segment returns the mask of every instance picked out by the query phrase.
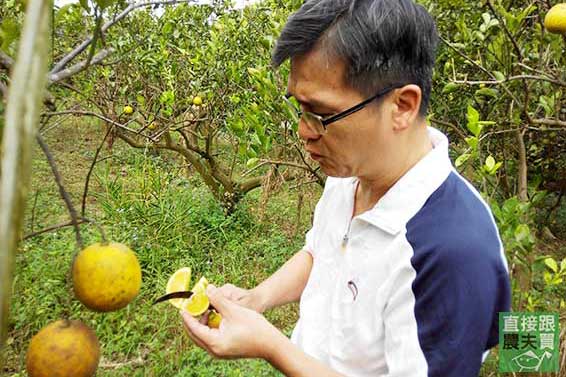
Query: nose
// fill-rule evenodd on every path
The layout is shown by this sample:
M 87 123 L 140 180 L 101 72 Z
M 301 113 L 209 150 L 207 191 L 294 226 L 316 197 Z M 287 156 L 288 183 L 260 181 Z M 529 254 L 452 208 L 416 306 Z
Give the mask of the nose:
M 318 140 L 322 135 L 317 131 L 310 125 L 301 117 L 298 124 L 298 134 L 300 138 L 301 139 L 308 144 L 310 142 Z

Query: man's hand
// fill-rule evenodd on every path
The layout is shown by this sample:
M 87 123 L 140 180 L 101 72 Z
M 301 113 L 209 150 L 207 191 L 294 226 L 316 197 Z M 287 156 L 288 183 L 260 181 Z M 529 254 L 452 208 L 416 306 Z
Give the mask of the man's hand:
M 272 349 L 270 340 L 277 339 L 280 332 L 261 315 L 257 312 L 234 302 L 246 300 L 245 290 L 233 286 L 229 288 L 219 289 L 210 284 L 206 291 L 211 303 L 219 312 L 222 316 L 222 320 L 218 329 L 210 328 L 185 312 L 181 312 L 185 327 L 190 337 L 197 345 L 205 350 L 210 354 L 218 358 L 236 358 L 241 357 L 270 359 Z M 231 301 L 230 297 L 236 298 Z
M 199 346 L 216 358 L 263 358 L 288 377 L 310 377 L 314 376 L 337 377 L 344 377 L 343 375 L 331 369 L 319 361 L 303 352 L 296 346 L 283 334 L 272 325 L 258 312 L 237 304 L 230 300 L 227 296 L 236 298 L 246 290 L 234 287 L 224 289 L 224 293 L 211 284 L 206 291 L 211 303 L 223 317 L 218 329 L 210 328 L 185 312 L 181 312 L 185 327 L 191 339 Z
M 253 310 L 259 313 L 263 313 L 266 309 L 265 305 L 261 296 L 257 290 L 253 289 L 244 289 L 236 286 L 232 284 L 226 284 L 221 287 L 217 289 L 223 296 L 236 303 L 240 305 Z

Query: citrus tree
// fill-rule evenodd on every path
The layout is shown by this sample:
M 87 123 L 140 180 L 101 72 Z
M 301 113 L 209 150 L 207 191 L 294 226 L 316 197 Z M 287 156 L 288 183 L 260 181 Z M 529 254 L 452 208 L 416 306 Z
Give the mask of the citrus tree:
M 296 180 L 303 182 L 324 184 L 324 177 L 302 155 L 295 132 L 296 123 L 280 99 L 285 88 L 286 69 L 276 73 L 269 67 L 270 54 L 276 36 L 291 10 L 299 6 L 299 2 L 268 2 L 235 10 L 228 2 L 208 5 L 184 4 L 157 9 L 149 8 L 130 14 L 127 22 L 115 23 L 111 13 L 125 12 L 120 4 L 114 4 L 103 13 L 95 13 L 95 18 L 85 19 L 85 8 L 78 5 L 70 5 L 58 10 L 56 14 L 58 29 L 65 38 L 55 44 L 54 55 L 64 55 L 53 68 L 51 78 L 60 85 L 53 92 L 57 98 L 65 99 L 55 111 L 45 113 L 56 123 L 58 117 L 70 114 L 100 118 L 108 131 L 109 146 L 118 138 L 135 148 L 170 151 L 182 157 L 191 171 L 196 171 L 216 198 L 230 213 L 242 197 L 265 182 Z M 80 70 L 65 67 L 65 52 L 74 44 L 67 41 L 79 28 L 94 28 L 94 36 L 100 34 L 100 47 L 88 53 L 87 64 L 82 64 Z M 97 31 L 104 22 L 106 13 L 114 26 Z M 77 41 L 75 51 L 84 44 Z
M 491 204 L 503 237 L 510 264 L 518 306 L 532 309 L 557 307 L 562 302 L 545 294 L 559 284 L 557 263 L 546 255 L 537 253 L 535 232 L 544 230 L 552 238 L 547 226 L 551 211 L 557 208 L 566 188 L 566 161 L 563 151 L 566 146 L 566 72 L 564 68 L 566 61 L 566 15 L 544 22 L 552 5 L 546 1 L 519 2 L 511 0 L 488 0 L 480 2 L 450 1 L 426 1 L 427 5 L 438 21 L 441 38 L 430 121 L 446 130 L 452 138 L 455 166 L 476 184 Z

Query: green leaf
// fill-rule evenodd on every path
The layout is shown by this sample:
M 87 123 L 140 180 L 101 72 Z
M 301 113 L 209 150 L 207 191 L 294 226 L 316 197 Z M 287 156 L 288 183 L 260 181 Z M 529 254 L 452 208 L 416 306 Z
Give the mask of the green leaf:
M 505 80 L 506 78 L 504 74 L 502 72 L 498 71 L 494 71 L 493 74 L 496 79 L 496 80 L 501 81 Z
M 456 159 L 455 164 L 456 167 L 460 167 L 462 165 L 471 157 L 471 154 L 465 153 L 461 155 Z
M 453 82 L 449 82 L 449 83 L 445 85 L 442 91 L 442 94 L 448 94 L 453 92 L 457 90 L 459 86 L 455 83 Z
M 247 168 L 252 168 L 256 166 L 258 164 L 259 160 L 259 159 L 254 157 L 249 159 L 246 164 Z
M 472 123 L 476 123 L 479 122 L 479 112 L 474 108 L 470 105 L 469 105 L 467 109 L 467 114 L 468 122 Z
M 465 140 L 468 145 L 473 149 L 476 150 L 478 146 L 479 142 L 479 140 L 477 137 L 473 136 L 471 137 L 466 137 Z
M 544 259 L 544 261 L 545 265 L 551 269 L 554 273 L 557 273 L 558 271 L 558 265 L 556 261 L 556 260 L 551 257 Z
M 485 165 L 488 171 L 490 172 L 494 169 L 496 162 L 493 156 L 489 155 L 486 159 L 485 161 Z
M 18 38 L 20 31 L 20 26 L 15 19 L 11 18 L 5 18 L 0 24 L 0 39 L 2 40 L 2 44 L 0 48 L 5 51 L 8 51 L 11 44 Z
M 494 167 L 490 172 L 491 175 L 494 175 L 497 171 L 502 165 L 502 162 L 497 162 Z
M 167 22 L 163 27 L 162 29 L 162 33 L 165 35 L 169 35 L 173 30 L 174 26 L 171 22 Z
M 79 2 L 82 8 L 84 8 L 89 14 L 91 10 L 89 5 L 88 4 L 88 0 L 79 0 Z
M 482 96 L 490 97 L 493 98 L 497 98 L 498 94 L 499 93 L 495 90 L 490 88 L 481 88 L 475 92 L 475 95 Z
M 552 273 L 551 275 L 548 271 L 544 271 L 543 274 L 543 278 L 546 286 L 548 286 L 552 285 Z
M 521 224 L 516 227 L 516 228 L 514 232 L 514 236 L 516 241 L 520 243 L 522 243 L 525 241 L 530 239 L 530 230 L 527 224 Z
M 561 261 L 560 268 L 560 272 L 562 273 L 566 272 L 566 258 L 565 258 Z
M 481 132 L 481 128 L 482 128 L 479 124 L 479 112 L 470 105 L 468 105 L 467 112 L 467 118 L 468 120 L 467 127 L 472 134 L 477 137 L 478 137 Z

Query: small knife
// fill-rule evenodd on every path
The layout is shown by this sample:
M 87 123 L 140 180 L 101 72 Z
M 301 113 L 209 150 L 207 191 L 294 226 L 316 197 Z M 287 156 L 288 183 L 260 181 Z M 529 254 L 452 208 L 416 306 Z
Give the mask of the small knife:
M 173 292 L 162 296 L 156 299 L 152 304 L 152 305 L 172 299 L 185 298 L 190 298 L 194 293 L 191 291 L 176 291 L 178 292 Z M 217 311 L 214 307 L 213 305 L 209 304 L 208 310 L 213 310 Z
M 152 305 L 154 305 L 158 303 L 172 299 L 183 298 L 189 298 L 193 295 L 193 291 L 176 291 L 178 292 L 173 292 L 162 296 L 158 298 L 154 301 Z

